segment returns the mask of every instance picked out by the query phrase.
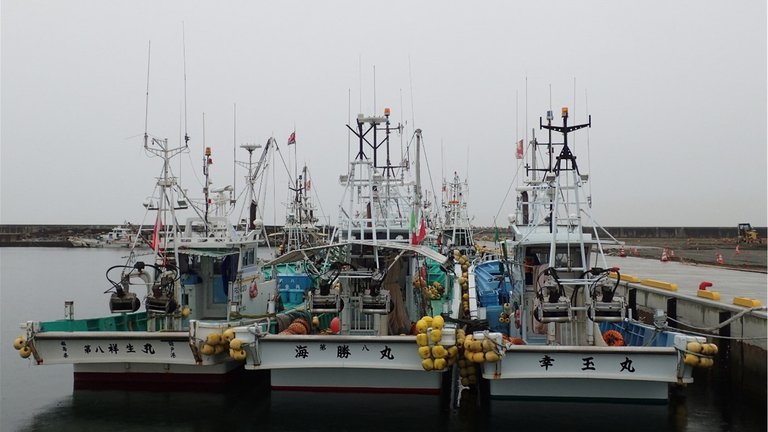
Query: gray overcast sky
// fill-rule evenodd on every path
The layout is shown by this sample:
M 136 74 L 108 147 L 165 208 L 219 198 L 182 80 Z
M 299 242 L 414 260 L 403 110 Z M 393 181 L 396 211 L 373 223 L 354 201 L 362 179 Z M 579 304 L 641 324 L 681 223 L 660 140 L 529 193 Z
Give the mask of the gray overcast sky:
M 184 99 L 182 21 L 185 27 L 188 126 L 193 154 L 184 156 L 181 179 L 196 197 L 203 141 L 202 118 L 205 112 L 205 141 L 214 150 L 214 188 L 232 183 L 233 105 L 237 104 L 237 143 L 264 142 L 273 133 L 282 146 L 296 125 L 299 162 L 308 161 L 323 209 L 333 222 L 342 192 L 337 176 L 346 170 L 348 108 L 370 114 L 373 108 L 373 68 L 375 64 L 377 112 L 390 105 L 394 117 L 422 128 L 432 176 L 439 192 L 440 175 L 456 170 L 470 181 L 469 206 L 477 225 L 490 225 L 498 213 L 502 227 L 515 204 L 512 196 L 501 204 L 517 169 L 513 142 L 526 131 L 526 78 L 528 135 L 549 106 L 551 84 L 553 108 L 571 106 L 572 121 L 585 122 L 588 107 L 594 126 L 577 134 L 576 149 L 582 169 L 590 171 L 594 217 L 603 226 L 734 226 L 741 221 L 766 226 L 766 1 L 429 1 L 214 2 L 210 1 L 58 1 L 2 0 L 0 223 L 117 223 L 143 220 L 143 199 L 151 193 L 160 161 L 145 157 L 140 136 L 144 130 L 147 45 L 152 44 L 148 132 L 179 142 Z M 285 191 L 277 191 L 277 201 L 285 202 Z

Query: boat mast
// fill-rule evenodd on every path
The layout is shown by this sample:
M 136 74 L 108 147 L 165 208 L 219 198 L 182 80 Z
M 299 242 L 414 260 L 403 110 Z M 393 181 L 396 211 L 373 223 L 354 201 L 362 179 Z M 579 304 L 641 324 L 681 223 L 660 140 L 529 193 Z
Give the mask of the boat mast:
M 547 145 L 550 152 L 549 165 L 545 179 L 550 179 L 555 182 L 554 187 L 554 193 L 550 203 L 549 219 L 550 231 L 553 235 L 550 247 L 549 265 L 555 268 L 556 239 L 559 227 L 559 209 L 561 205 L 559 199 L 563 199 L 562 207 L 565 213 L 563 217 L 567 223 L 567 230 L 576 231 L 580 239 L 583 235 L 581 223 L 580 206 L 580 195 L 581 179 L 576 160 L 568 145 L 568 134 L 576 130 L 586 127 L 591 127 L 591 116 L 589 116 L 589 122 L 584 124 L 568 126 L 568 107 L 563 107 L 561 113 L 563 126 L 552 126 L 550 118 L 553 114 L 549 110 L 547 115 L 548 121 L 545 126 L 540 117 L 540 128 L 549 130 L 550 139 Z M 563 140 L 561 150 L 553 167 L 552 160 L 552 144 L 551 135 L 552 131 L 563 133 Z M 581 265 L 586 270 L 586 251 L 583 241 L 579 241 L 581 258 Z M 562 171 L 572 171 L 572 179 L 570 183 L 560 175 Z M 576 214 L 569 214 L 568 209 L 572 203 L 576 208 Z M 568 201 L 571 196 L 574 202 Z M 570 269 L 570 260 L 567 265 Z
M 421 176 L 420 173 L 420 154 L 421 150 L 422 130 L 420 129 L 415 129 L 416 140 L 415 163 L 415 185 L 414 204 L 414 209 L 421 207 L 422 199 Z
M 247 194 L 249 198 L 249 204 L 247 224 L 245 228 L 246 234 L 257 227 L 253 224 L 257 219 L 257 212 L 258 204 L 255 189 L 255 184 L 256 180 L 265 167 L 268 152 L 272 144 L 273 138 L 269 138 L 266 144 L 258 162 L 253 161 L 253 151 L 263 146 L 251 143 L 244 144 L 239 146 L 249 152 L 249 157 L 248 162 L 236 162 L 237 164 L 246 168 L 248 173 L 246 179 Z

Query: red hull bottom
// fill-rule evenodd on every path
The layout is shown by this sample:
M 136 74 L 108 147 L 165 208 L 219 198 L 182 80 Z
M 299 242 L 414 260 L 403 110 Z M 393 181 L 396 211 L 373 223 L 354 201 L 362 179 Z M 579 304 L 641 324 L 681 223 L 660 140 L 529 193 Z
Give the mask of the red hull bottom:
M 124 373 L 108 372 L 74 372 L 74 390 L 131 390 L 154 391 L 205 391 L 218 392 L 227 390 L 235 386 L 240 387 L 244 385 L 255 384 L 262 382 L 268 382 L 268 374 L 250 371 L 246 373 L 243 368 L 237 368 L 227 373 L 219 374 L 169 373 L 136 373 L 128 372 Z
M 323 387 L 301 386 L 297 387 L 291 386 L 271 386 L 272 390 L 279 391 L 292 391 L 311 392 L 334 393 L 362 393 L 385 394 L 409 394 L 432 395 L 440 395 L 440 389 L 418 388 L 390 388 L 368 387 Z

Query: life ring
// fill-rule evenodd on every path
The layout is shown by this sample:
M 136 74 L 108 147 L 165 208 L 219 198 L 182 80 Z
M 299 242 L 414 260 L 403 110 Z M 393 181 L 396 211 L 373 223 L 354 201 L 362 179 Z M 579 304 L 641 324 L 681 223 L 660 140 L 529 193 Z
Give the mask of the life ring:
M 608 346 L 625 346 L 624 342 L 623 337 L 619 331 L 615 330 L 607 330 L 603 335 L 604 340 Z
M 258 293 L 258 287 L 256 281 L 254 281 L 251 285 L 249 289 L 249 295 L 251 299 L 253 299 L 257 297 Z

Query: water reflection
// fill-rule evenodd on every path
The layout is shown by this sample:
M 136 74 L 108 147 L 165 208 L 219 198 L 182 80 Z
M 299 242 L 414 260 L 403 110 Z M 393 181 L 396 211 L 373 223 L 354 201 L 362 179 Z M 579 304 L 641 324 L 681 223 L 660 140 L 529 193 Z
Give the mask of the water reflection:
M 420 395 L 356 394 L 292 392 L 235 391 L 226 393 L 137 392 L 77 390 L 69 397 L 63 399 L 34 416 L 21 430 L 25 431 L 56 432 L 94 430 L 127 431 L 208 431 L 215 430 L 238 431 L 402 431 L 425 430 L 456 431 L 545 431 L 556 430 L 579 431 L 618 431 L 753 430 L 747 425 L 732 430 L 710 411 L 690 413 L 686 398 L 673 398 L 668 405 L 651 405 L 530 401 L 492 401 L 487 407 L 478 407 L 471 398 L 465 398 L 463 406 L 452 410 L 441 408 L 438 397 Z

